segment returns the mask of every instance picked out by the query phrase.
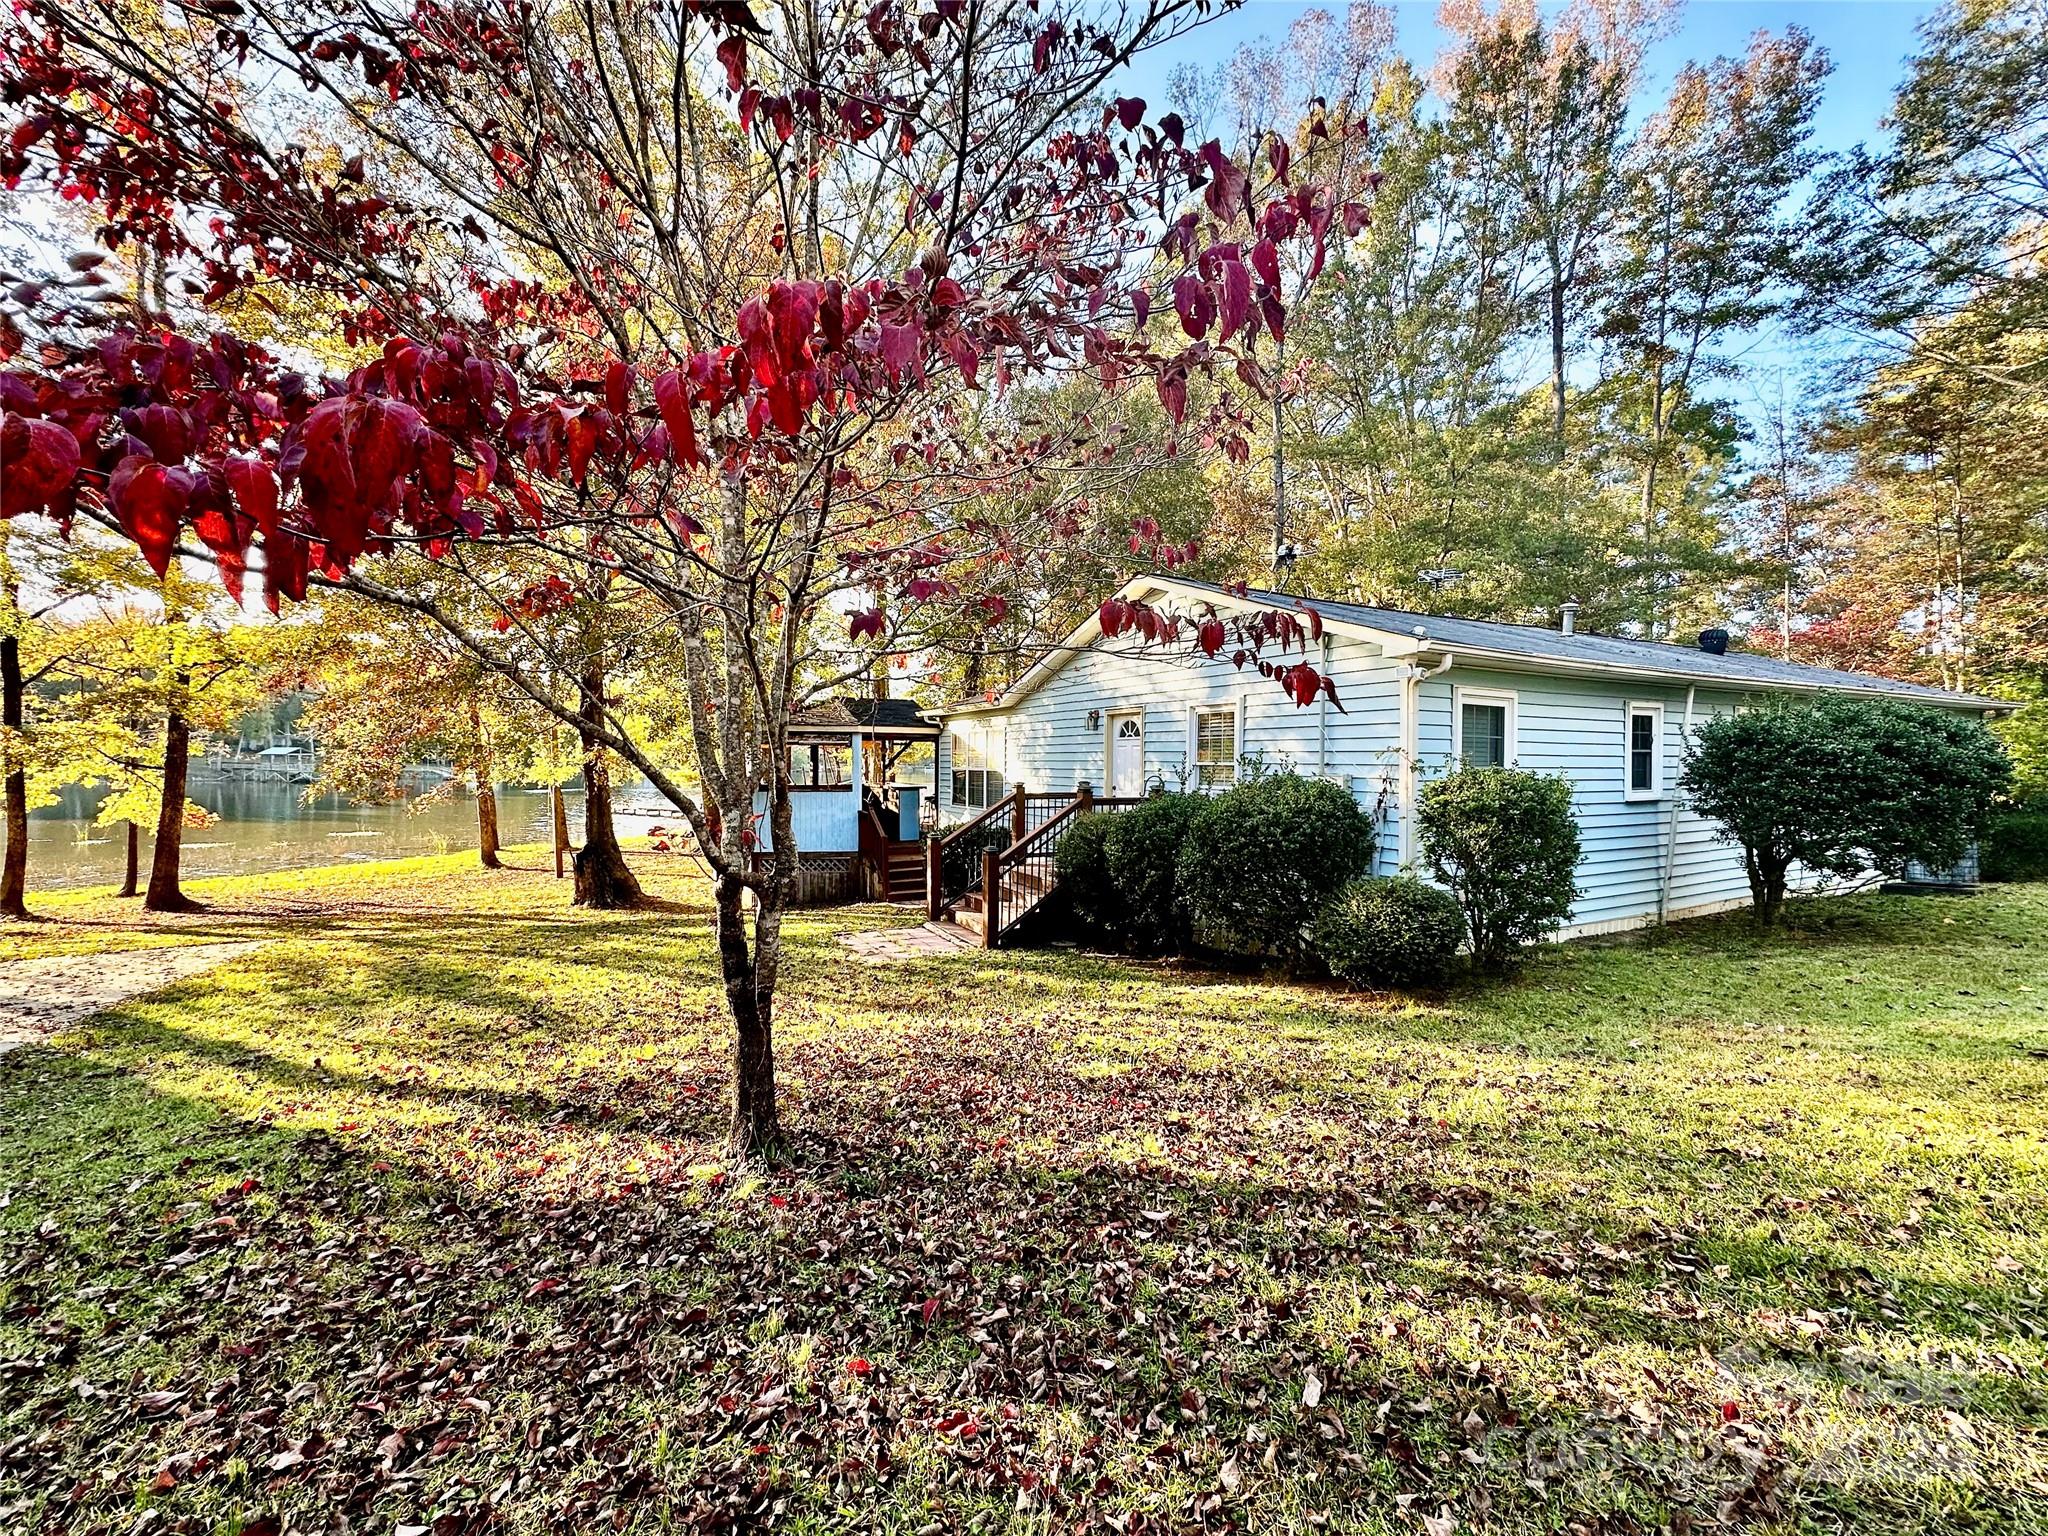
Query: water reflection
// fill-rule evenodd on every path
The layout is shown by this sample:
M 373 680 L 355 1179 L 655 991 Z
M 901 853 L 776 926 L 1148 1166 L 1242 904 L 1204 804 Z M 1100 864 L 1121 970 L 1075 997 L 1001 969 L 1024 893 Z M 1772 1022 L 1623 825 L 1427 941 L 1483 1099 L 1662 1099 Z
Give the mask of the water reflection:
M 210 826 L 186 830 L 182 868 L 187 879 L 459 851 L 477 846 L 474 798 L 463 793 L 391 805 L 359 805 L 331 795 L 305 802 L 299 786 L 276 782 L 200 779 L 196 773 L 190 797 L 221 818 Z M 74 787 L 64 791 L 60 803 L 31 813 L 29 879 L 31 890 L 119 884 L 125 864 L 125 827 L 92 824 L 105 792 Z M 550 801 L 546 789 L 505 785 L 497 791 L 503 843 L 546 843 L 550 836 Z M 639 834 L 651 823 L 677 819 L 629 788 L 621 792 L 617 816 L 621 835 Z M 572 841 L 581 842 L 581 791 L 564 791 Z M 150 840 L 145 828 L 140 852 L 146 879 Z

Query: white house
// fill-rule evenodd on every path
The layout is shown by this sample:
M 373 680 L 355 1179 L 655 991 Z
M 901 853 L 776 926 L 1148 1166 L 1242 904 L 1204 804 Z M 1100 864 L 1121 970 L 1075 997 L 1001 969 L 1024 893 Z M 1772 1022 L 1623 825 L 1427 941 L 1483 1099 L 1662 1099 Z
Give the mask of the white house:
M 1583 845 L 1579 893 L 1568 935 L 1610 931 L 1747 903 L 1741 856 L 1674 789 L 1688 729 L 1769 696 L 1837 693 L 1894 699 L 1989 716 L 2012 707 L 2000 701 L 1748 654 L 1601 636 L 1556 629 L 1438 617 L 1315 599 L 1325 632 L 1311 662 L 1334 681 L 1341 708 L 1324 698 L 1301 708 L 1254 668 L 1121 638 L 1106 644 L 1091 617 L 995 701 L 928 712 L 942 722 L 935 788 L 942 825 L 982 818 L 1021 788 L 1034 800 L 1070 796 L 1084 785 L 1095 797 L 1130 798 L 1160 787 L 1212 790 L 1235 781 L 1245 757 L 1344 783 L 1377 822 L 1376 873 L 1390 874 L 1417 862 L 1412 811 L 1421 785 L 1457 761 L 1528 768 L 1569 777 Z M 1120 595 L 1178 613 L 1294 608 L 1296 597 L 1253 590 L 1245 594 L 1170 576 L 1131 580 Z M 1016 825 L 1029 825 L 1018 795 Z

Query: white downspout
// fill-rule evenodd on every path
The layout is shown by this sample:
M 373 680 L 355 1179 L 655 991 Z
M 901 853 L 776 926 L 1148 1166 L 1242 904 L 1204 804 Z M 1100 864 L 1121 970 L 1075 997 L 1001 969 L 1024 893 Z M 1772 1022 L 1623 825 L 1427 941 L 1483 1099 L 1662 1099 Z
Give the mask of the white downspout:
M 1667 922 L 1673 884 L 1680 812 L 1679 790 L 1675 781 L 1668 787 L 1669 803 L 1664 864 L 1659 898 L 1658 921 L 1661 926 Z M 1696 685 L 1688 685 L 1680 748 L 1688 746 L 1693 726 L 1696 694 Z
M 1455 655 L 1446 650 L 1433 667 L 1426 669 L 1412 663 L 1403 666 L 1397 771 L 1400 775 L 1398 800 L 1400 820 L 1398 832 L 1398 867 L 1404 871 L 1412 865 L 1415 845 L 1414 828 L 1416 808 L 1419 797 L 1419 689 L 1424 680 L 1440 676 L 1454 664 Z
M 1329 690 L 1327 686 L 1319 693 L 1317 778 L 1327 777 L 1327 718 L 1329 703 Z M 1332 647 L 1332 637 L 1326 631 L 1321 642 L 1321 668 L 1324 678 L 1328 680 Z

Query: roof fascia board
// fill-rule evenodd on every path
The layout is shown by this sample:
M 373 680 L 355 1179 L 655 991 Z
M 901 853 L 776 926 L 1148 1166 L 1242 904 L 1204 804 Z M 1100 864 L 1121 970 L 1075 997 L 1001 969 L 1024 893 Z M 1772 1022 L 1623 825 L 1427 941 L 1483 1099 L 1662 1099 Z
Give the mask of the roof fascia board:
M 1733 693 L 1768 691 L 1799 693 L 1834 693 L 1855 696 L 1869 696 L 1939 707 L 2010 712 L 2015 706 L 2006 701 L 1963 695 L 1929 695 L 1883 686 L 1882 680 L 1872 679 L 1873 687 L 1753 677 L 1716 678 L 1676 668 L 1662 668 L 1640 663 L 1532 656 L 1524 653 L 1499 651 L 1455 642 L 1396 637 L 1407 642 L 1399 651 L 1390 646 L 1388 655 L 1451 653 L 1459 665 L 1478 665 L 1495 670 L 1570 676 L 1652 678 Z

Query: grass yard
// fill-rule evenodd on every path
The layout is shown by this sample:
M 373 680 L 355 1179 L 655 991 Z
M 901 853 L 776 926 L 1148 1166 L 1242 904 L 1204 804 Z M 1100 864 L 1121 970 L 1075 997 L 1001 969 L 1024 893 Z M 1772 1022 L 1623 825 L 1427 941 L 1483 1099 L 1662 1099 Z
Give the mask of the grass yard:
M 2048 887 L 2008 887 L 1963 900 L 1859 897 L 1799 909 L 1793 934 L 1761 941 L 1737 921 L 1544 954 L 1515 985 L 1428 1001 L 1281 985 L 1047 951 L 862 965 L 832 935 L 912 919 L 879 907 L 798 916 L 778 1027 L 785 1109 L 802 1161 L 765 1179 L 719 1165 L 729 1066 L 701 887 L 661 862 L 646 866 L 665 911 L 582 915 L 533 859 L 493 877 L 456 858 L 214 883 L 209 914 L 155 924 L 151 943 L 269 937 L 269 947 L 0 1060 L 0 1531 L 82 1531 L 1003 1530 L 2025 1532 L 2048 1528 Z M 51 923 L 0 932 L 0 959 L 134 947 L 134 904 L 46 896 Z

